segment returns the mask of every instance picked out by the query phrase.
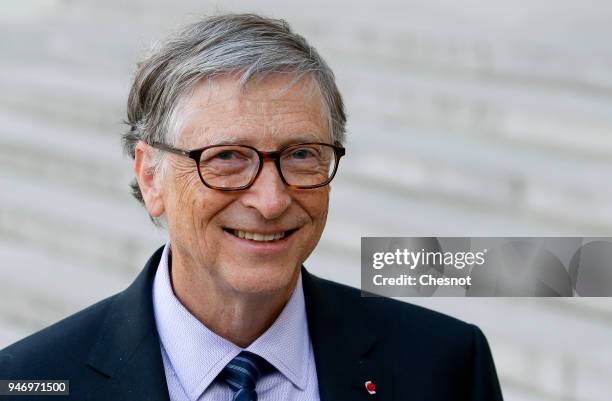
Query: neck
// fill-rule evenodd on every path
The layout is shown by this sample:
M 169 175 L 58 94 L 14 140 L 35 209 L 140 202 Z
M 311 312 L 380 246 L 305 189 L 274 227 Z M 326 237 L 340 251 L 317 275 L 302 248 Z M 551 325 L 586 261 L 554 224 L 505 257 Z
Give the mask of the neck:
M 272 325 L 290 298 L 299 277 L 299 268 L 289 287 L 263 293 L 243 292 L 219 284 L 206 268 L 190 268 L 181 262 L 181 258 L 173 252 L 170 275 L 173 291 L 179 300 L 189 311 L 193 315 L 211 331 L 242 348 L 246 348 Z

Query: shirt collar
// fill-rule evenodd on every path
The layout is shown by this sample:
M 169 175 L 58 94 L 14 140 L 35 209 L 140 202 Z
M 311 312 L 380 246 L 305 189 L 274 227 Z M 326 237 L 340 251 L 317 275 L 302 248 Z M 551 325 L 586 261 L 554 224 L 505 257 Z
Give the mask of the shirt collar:
M 241 348 L 211 331 L 186 309 L 175 296 L 171 284 L 169 271 L 170 243 L 165 245 L 153 284 L 153 302 L 155 319 L 161 342 L 176 375 L 184 389 L 191 399 L 197 399 L 213 381 L 227 364 L 243 350 Z M 301 272 L 296 286 L 288 302 L 274 323 L 246 349 L 263 357 L 298 388 L 305 389 L 307 376 L 310 344 L 301 276 Z

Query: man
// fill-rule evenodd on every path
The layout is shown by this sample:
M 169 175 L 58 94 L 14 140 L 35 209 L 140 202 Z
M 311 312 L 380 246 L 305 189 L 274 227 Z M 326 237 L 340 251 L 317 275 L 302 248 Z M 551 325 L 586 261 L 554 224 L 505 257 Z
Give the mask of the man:
M 166 224 L 170 242 L 154 253 L 135 282 L 126 290 L 3 350 L 0 354 L 0 379 L 69 379 L 71 400 L 324 400 L 501 400 L 501 393 L 487 342 L 478 328 L 449 317 L 414 306 L 382 298 L 362 298 L 359 291 L 315 277 L 302 267 L 322 234 L 327 215 L 330 185 L 343 154 L 345 120 L 343 104 L 330 69 L 313 48 L 283 22 L 251 15 L 223 15 L 196 22 L 158 48 L 139 67 L 128 101 L 129 133 L 125 135 L 125 147 L 134 160 L 133 192 L 157 224 Z

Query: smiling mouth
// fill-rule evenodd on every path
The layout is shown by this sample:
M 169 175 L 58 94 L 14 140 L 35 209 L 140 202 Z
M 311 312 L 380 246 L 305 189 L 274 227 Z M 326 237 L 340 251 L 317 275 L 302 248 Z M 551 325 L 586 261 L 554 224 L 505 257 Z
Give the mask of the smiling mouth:
M 261 233 L 230 229 L 224 228 L 224 232 L 225 231 L 239 238 L 259 242 L 266 242 L 277 241 L 287 237 L 294 233 L 298 229 L 294 229 L 286 231 L 281 231 L 274 233 L 265 234 Z

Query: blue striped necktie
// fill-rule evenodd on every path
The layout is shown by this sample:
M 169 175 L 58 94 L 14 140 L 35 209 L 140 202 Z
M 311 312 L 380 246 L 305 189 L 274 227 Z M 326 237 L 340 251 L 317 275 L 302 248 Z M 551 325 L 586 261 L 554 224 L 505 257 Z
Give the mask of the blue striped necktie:
M 222 378 L 230 387 L 235 392 L 231 401 L 257 401 L 257 394 L 255 390 L 257 380 L 264 374 L 270 371 L 274 368 L 261 357 L 248 351 L 242 351 L 239 355 L 232 359 L 224 369 L 222 373 Z

